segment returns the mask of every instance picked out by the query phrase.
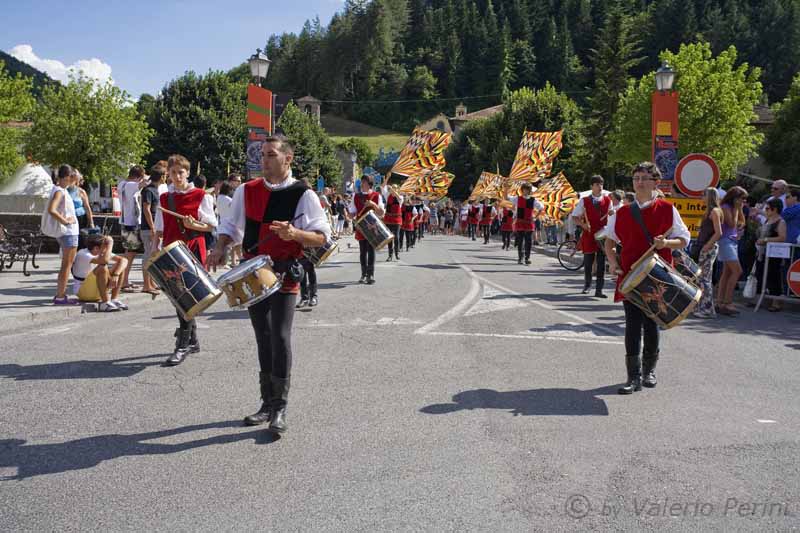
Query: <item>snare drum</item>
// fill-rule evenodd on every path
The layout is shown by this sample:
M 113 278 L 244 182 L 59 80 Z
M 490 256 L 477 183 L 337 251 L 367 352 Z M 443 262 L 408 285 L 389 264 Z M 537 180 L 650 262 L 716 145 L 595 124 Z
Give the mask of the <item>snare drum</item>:
M 672 250 L 673 261 L 675 269 L 689 281 L 692 283 L 696 284 L 702 273 L 701 267 L 683 250 Z
M 373 210 L 369 210 L 356 220 L 354 226 L 365 238 L 376 251 L 381 249 L 394 239 L 394 235 L 377 215 Z
M 275 273 L 271 266 L 271 261 L 268 256 L 261 255 L 241 263 L 236 267 L 221 276 L 217 280 L 222 290 L 226 295 L 230 308 L 237 310 L 247 308 L 269 297 L 280 289 L 282 281 Z
M 165 247 L 157 253 L 145 264 L 144 269 L 148 273 L 167 296 L 177 310 L 186 320 L 190 320 L 214 303 L 222 294 L 220 288 L 183 241 L 175 241 Z
M 633 265 L 631 270 L 623 279 L 620 287 L 620 291 L 626 299 L 637 306 L 648 316 L 665 329 L 678 325 L 694 308 L 701 299 L 702 291 L 687 280 L 657 254 L 646 254 Z
M 333 239 L 328 238 L 322 246 L 314 248 L 305 248 L 303 251 L 304 256 L 314 267 L 318 267 L 324 263 L 332 254 L 338 251 L 338 244 Z

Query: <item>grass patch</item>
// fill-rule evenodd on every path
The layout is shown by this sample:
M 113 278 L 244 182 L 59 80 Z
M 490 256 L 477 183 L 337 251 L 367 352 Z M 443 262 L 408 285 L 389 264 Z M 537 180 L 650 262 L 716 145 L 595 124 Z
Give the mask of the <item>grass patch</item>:
M 378 128 L 332 115 L 322 115 L 321 120 L 323 127 L 334 142 L 339 143 L 351 137 L 362 139 L 377 154 L 381 147 L 387 151 L 393 149 L 399 151 L 404 147 L 411 133 L 406 134 Z

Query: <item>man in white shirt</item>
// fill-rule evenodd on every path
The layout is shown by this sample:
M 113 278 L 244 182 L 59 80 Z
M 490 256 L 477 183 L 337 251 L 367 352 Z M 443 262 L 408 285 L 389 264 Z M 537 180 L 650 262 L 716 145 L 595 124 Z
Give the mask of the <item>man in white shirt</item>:
M 209 263 L 223 264 L 228 246 L 242 241 L 245 258 L 251 258 L 258 254 L 268 255 L 272 258 L 275 271 L 284 275 L 280 291 L 248 308 L 256 340 L 260 369 L 259 378 L 263 405 L 256 413 L 247 416 L 243 422 L 247 425 L 258 425 L 270 422 L 269 430 L 280 434 L 287 430 L 286 414 L 292 363 L 291 330 L 302 271 L 298 269 L 303 247 L 320 247 L 330 237 L 331 229 L 326 216 L 314 191 L 292 177 L 291 165 L 294 155 L 294 148 L 282 135 L 266 138 L 262 145 L 262 166 L 264 177 L 249 181 L 235 190 L 229 217 L 221 222 L 216 247 L 209 257 Z
M 129 274 L 137 253 L 143 252 L 143 248 L 140 233 L 141 214 L 140 197 L 140 185 L 145 176 L 145 171 L 141 166 L 137 165 L 130 168 L 127 179 L 120 184 L 119 189 L 121 212 L 120 220 L 122 244 L 128 264 L 121 280 L 123 292 L 134 292 L 140 288 L 129 283 Z
M 102 312 L 113 312 L 128 309 L 128 306 L 119 300 L 119 294 L 121 287 L 119 279 L 127 264 L 127 260 L 123 257 L 112 254 L 113 242 L 112 236 L 90 235 L 87 239 L 87 247 L 78 252 L 72 267 L 72 276 L 81 283 L 77 295 L 80 302 L 100 302 L 98 310 Z M 109 298 L 109 289 L 111 293 Z

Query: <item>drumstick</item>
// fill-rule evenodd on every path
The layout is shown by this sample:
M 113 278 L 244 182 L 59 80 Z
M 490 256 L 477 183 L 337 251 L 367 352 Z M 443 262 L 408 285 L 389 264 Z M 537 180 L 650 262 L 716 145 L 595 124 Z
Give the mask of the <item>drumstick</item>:
M 188 217 L 159 206 L 156 207 L 161 210 L 161 211 L 173 216 L 181 220 L 185 220 Z
M 272 237 L 272 233 L 268 233 L 265 237 L 252 246 L 245 250 L 249 253 L 251 253 L 255 250 L 262 244 Z M 305 215 L 302 213 L 293 218 L 289 223 L 291 224 L 296 220 Z M 281 222 L 279 221 L 271 221 L 274 222 Z

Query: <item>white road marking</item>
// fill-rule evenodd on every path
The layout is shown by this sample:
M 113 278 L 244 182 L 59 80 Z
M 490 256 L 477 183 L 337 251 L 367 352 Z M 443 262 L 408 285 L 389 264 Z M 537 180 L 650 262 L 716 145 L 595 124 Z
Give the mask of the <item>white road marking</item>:
M 472 303 L 477 297 L 481 287 L 475 275 L 467 269 L 465 269 L 470 277 L 471 284 L 468 292 L 457 304 L 434 320 L 418 329 L 413 333 L 418 334 L 425 334 L 462 314 Z
M 775 420 L 767 419 L 757 419 L 757 422 L 765 424 L 772 424 L 777 422 Z
M 471 316 L 479 314 L 488 313 L 522 307 L 526 307 L 528 303 L 517 298 L 504 298 L 501 296 L 507 296 L 506 293 L 485 285 L 483 288 L 483 297 L 475 303 L 463 316 Z
M 395 326 L 418 325 L 423 322 L 400 317 L 398 318 L 383 317 L 374 321 L 369 321 L 359 318 L 346 322 L 336 322 L 338 323 L 319 321 L 314 321 L 307 323 L 298 323 L 296 327 L 337 327 L 341 328 L 345 327 L 364 327 L 389 326 Z
M 433 331 L 425 333 L 428 335 L 451 336 L 484 337 L 522 339 L 537 339 L 557 341 L 579 342 L 584 343 L 602 344 L 623 345 L 624 343 L 620 341 L 603 340 L 595 337 L 591 338 L 553 336 L 546 334 L 526 333 L 528 334 L 507 334 L 489 333 L 467 332 L 458 332 Z

